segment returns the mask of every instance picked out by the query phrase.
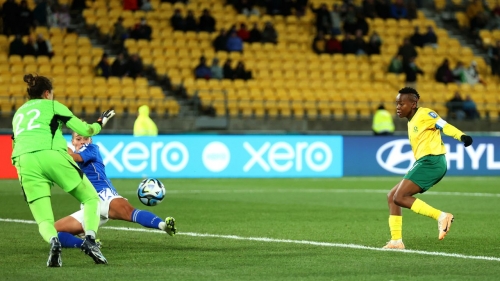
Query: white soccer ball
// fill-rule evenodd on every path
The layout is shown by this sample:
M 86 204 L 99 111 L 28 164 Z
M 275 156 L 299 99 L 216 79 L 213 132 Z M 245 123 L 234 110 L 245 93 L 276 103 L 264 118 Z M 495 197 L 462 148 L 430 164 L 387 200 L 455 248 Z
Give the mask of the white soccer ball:
M 162 182 L 157 179 L 149 178 L 144 180 L 139 184 L 137 192 L 138 197 L 141 202 L 142 203 L 147 206 L 154 206 L 162 202 L 166 194 L 166 190 Z

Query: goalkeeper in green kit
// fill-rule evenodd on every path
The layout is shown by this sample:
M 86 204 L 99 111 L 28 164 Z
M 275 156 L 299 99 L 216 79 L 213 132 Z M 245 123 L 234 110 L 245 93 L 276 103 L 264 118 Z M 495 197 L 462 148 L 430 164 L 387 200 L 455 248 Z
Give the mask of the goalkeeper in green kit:
M 63 124 L 74 131 L 83 136 L 92 136 L 98 134 L 107 121 L 115 115 L 114 110 L 108 110 L 103 113 L 96 123 L 88 124 L 80 120 L 65 106 L 54 100 L 53 87 L 51 81 L 43 76 L 34 76 L 30 74 L 24 76 L 24 80 L 28 85 L 27 91 L 30 99 L 16 111 L 13 120 L 13 146 L 12 161 L 17 170 L 20 183 L 32 214 L 39 227 L 39 231 L 44 240 L 51 244 L 47 267 L 62 267 L 61 252 L 61 246 L 54 224 L 54 217 L 51 205 L 50 192 L 51 186 L 55 183 L 78 200 L 84 207 L 85 241 L 80 248 L 98 264 L 107 264 L 107 261 L 96 244 L 95 240 L 99 222 L 99 199 L 95 190 L 90 182 L 67 152 L 67 143 L 62 134 L 61 128 Z

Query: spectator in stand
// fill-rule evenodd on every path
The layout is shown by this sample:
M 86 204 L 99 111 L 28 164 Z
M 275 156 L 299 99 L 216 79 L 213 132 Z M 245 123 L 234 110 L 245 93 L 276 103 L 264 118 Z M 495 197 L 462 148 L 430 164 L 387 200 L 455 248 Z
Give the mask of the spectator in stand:
M 488 51 L 488 55 L 490 59 L 490 63 L 491 71 L 492 75 L 499 75 L 500 77 L 500 40 L 498 40 L 495 46 L 491 46 Z
M 137 54 L 132 54 L 130 61 L 129 59 L 127 70 L 128 68 L 128 76 L 132 78 L 142 77 L 143 75 L 143 66 L 142 62 Z
M 111 66 L 111 76 L 120 77 L 120 78 L 125 77 L 128 73 L 128 66 L 129 66 L 127 61 L 125 58 L 123 53 L 119 53 L 118 55 Z
M 416 89 L 417 89 L 417 74 L 419 74 L 423 75 L 425 73 L 416 65 L 415 61 L 415 57 L 412 57 L 409 62 L 405 64 L 403 61 L 403 70 L 406 76 L 406 87 L 410 87 Z
M 108 59 L 108 55 L 105 53 L 104 52 L 100 61 L 96 67 L 95 69 L 96 71 L 96 75 L 99 76 L 105 77 L 107 80 L 111 74 L 111 68 Z
M 340 13 L 340 8 L 338 4 L 333 4 L 332 11 L 330 12 L 330 16 L 332 24 L 332 29 L 331 31 L 332 35 L 338 35 L 342 34 L 342 29 L 341 31 L 342 25 L 342 19 Z
M 407 17 L 409 20 L 413 20 L 418 18 L 418 10 L 416 2 L 414 0 L 410 0 L 408 3 L 408 13 Z
M 257 23 L 255 23 L 254 22 L 253 27 L 250 31 L 249 37 L 249 41 L 250 43 L 261 42 L 262 40 L 262 34 L 258 27 Z
M 369 40 L 367 47 L 368 53 L 370 55 L 379 54 L 381 53 L 380 50 L 382 43 L 382 41 L 380 37 L 376 31 L 374 31 L 370 37 Z
M 185 19 L 185 31 L 197 31 L 198 25 L 198 24 L 194 15 L 194 13 L 192 10 L 188 10 L 188 13 Z
M 214 39 L 213 44 L 212 44 L 216 52 L 217 51 L 226 51 L 227 49 L 227 43 L 228 37 L 225 29 L 223 27 L 220 31 L 218 36 Z
M 199 31 L 214 32 L 215 30 L 216 21 L 214 17 L 211 15 L 209 10 L 204 8 L 201 17 L 200 15 L 198 29 Z
M 134 11 L 138 10 L 139 6 L 138 5 L 138 0 L 123 0 L 123 9 L 125 10 L 129 10 Z
M 363 11 L 363 13 L 365 17 L 373 19 L 378 17 L 376 9 L 376 5 L 374 0 L 364 0 L 362 5 Z
M 228 58 L 224 64 L 223 67 L 223 71 L 224 79 L 234 79 L 234 71 L 232 67 L 232 63 L 231 59 Z
M 470 96 L 471 95 L 467 95 L 465 100 L 463 103 L 463 110 L 465 114 L 466 119 L 474 120 L 480 118 L 480 115 L 477 109 L 476 103 L 474 102 Z
M 131 37 L 137 40 L 142 39 L 144 39 L 150 41 L 151 39 L 152 32 L 152 28 L 148 25 L 146 19 L 142 18 L 140 23 L 135 25 L 135 26 L 131 33 Z
M 364 36 L 368 35 L 369 30 L 369 26 L 368 23 L 365 18 L 361 12 L 358 12 L 356 16 L 356 30 L 361 30 L 363 35 Z
M 465 83 L 467 82 L 466 75 L 466 69 L 464 64 L 460 61 L 458 61 L 455 67 L 452 72 L 456 83 Z
M 198 65 L 196 67 L 194 71 L 195 73 L 195 77 L 199 79 L 207 79 L 207 80 L 211 78 L 211 69 L 207 66 L 205 57 L 203 55 L 201 58 L 200 56 L 200 61 Z
M 405 64 L 409 62 L 411 58 L 415 58 L 418 55 L 414 46 L 411 44 L 409 39 L 407 38 L 405 38 L 403 42 L 403 45 L 400 46 L 398 50 L 398 55 L 401 55 L 403 60 L 403 64 Z
M 295 0 L 295 9 L 296 15 L 297 17 L 301 17 L 305 15 L 307 9 L 308 1 L 309 0 Z
M 342 46 L 341 42 L 337 39 L 335 35 L 332 35 L 326 42 L 326 52 L 329 54 L 335 54 L 337 53 L 342 54 Z
M 68 6 L 66 5 L 61 5 L 56 11 L 53 16 L 54 20 L 53 26 L 56 27 L 63 29 L 67 29 L 70 26 L 71 22 L 71 17 L 69 13 Z
M 406 19 L 408 16 L 408 11 L 405 6 L 403 0 L 395 0 L 395 1 L 391 6 L 391 12 L 390 14 L 392 18 L 397 19 Z
M 13 35 L 18 33 L 18 28 L 19 14 L 20 8 L 18 4 L 13 0 L 8 0 L 4 3 L 3 4 L 2 8 L 3 28 L 4 34 L 10 36 L 8 35 Z
M 35 20 L 36 25 L 41 26 L 47 26 L 48 24 L 48 10 L 50 10 L 50 8 L 49 8 L 46 0 L 43 0 L 39 2 L 38 3 L 33 11 L 33 15 Z
M 24 48 L 25 52 L 25 55 L 36 56 L 37 56 L 37 51 L 38 47 L 36 42 L 34 38 L 31 36 L 28 37 L 28 42 L 26 43 Z
M 52 46 L 49 40 L 44 39 L 43 35 L 42 34 L 38 34 L 36 42 L 37 44 L 37 56 L 47 56 L 51 58 L 53 55 L 53 54 Z
M 439 66 L 436 72 L 435 77 L 436 81 L 442 83 L 446 84 L 454 82 L 455 79 L 452 71 L 449 65 L 449 61 L 448 59 L 444 59 L 443 63 Z
M 70 11 L 81 11 L 86 8 L 86 0 L 73 0 L 71 3 Z
M 357 15 L 356 14 L 355 9 L 353 6 L 349 6 L 345 12 L 343 29 L 345 34 L 346 33 L 355 34 L 358 27 L 357 23 L 358 23 Z
M 423 47 L 425 43 L 425 41 L 424 37 L 419 31 L 419 26 L 415 26 L 413 35 L 410 37 L 410 41 L 412 45 L 419 47 Z
M 142 0 L 142 4 L 140 9 L 143 11 L 152 11 L 153 9 L 153 8 L 149 0 Z
M 326 49 L 326 41 L 323 32 L 319 31 L 316 36 L 313 40 L 312 47 L 313 51 L 317 54 L 320 54 L 325 53 Z
M 272 15 L 277 15 L 281 13 L 282 9 L 282 2 L 279 0 L 267 0 L 269 1 L 265 1 L 266 6 L 266 10 L 267 14 Z
M 484 83 L 480 77 L 479 72 L 477 69 L 477 63 L 476 61 L 472 61 L 470 66 L 466 69 L 464 75 L 465 73 L 466 83 L 473 85 L 480 83 Z
M 356 46 L 356 52 L 354 52 L 358 55 L 366 55 L 367 49 L 367 45 L 365 41 L 364 40 L 362 30 L 360 30 L 360 29 L 356 31 L 355 39 L 354 39 Z
M 447 118 L 453 119 L 462 120 L 464 119 L 466 115 L 463 109 L 464 108 L 463 103 L 464 105 L 464 102 L 459 92 L 455 92 L 455 94 L 453 98 L 449 100 L 446 104 L 446 106 L 448 110 L 448 114 Z
M 239 61 L 234 71 L 234 79 L 239 79 L 248 80 L 252 78 L 252 76 L 251 71 L 247 71 L 245 68 L 244 63 L 241 61 Z
M 22 35 L 29 35 L 31 30 L 31 28 L 35 28 L 33 13 L 28 7 L 27 2 L 24 0 L 22 0 L 19 9 L 18 24 L 17 22 L 18 28 L 18 32 Z
M 250 33 L 248 29 L 247 28 L 245 23 L 241 23 L 240 25 L 240 29 L 237 32 L 238 37 L 240 37 L 244 42 L 248 42 L 250 38 Z
M 343 54 L 356 54 L 357 49 L 357 45 L 355 40 L 354 39 L 352 34 L 348 33 L 345 36 L 345 37 L 342 42 L 342 48 Z
M 272 23 L 268 21 L 268 22 L 265 23 L 265 26 L 262 32 L 262 42 L 265 43 L 272 43 L 277 44 L 278 39 L 278 35 Z
M 389 66 L 388 72 L 391 73 L 399 74 L 403 73 L 403 64 L 401 56 L 397 55 L 392 58 L 390 63 Z
M 390 17 L 390 0 L 376 0 L 375 5 L 375 9 L 378 16 L 379 17 L 383 19 L 386 19 Z
M 432 26 L 428 26 L 427 31 L 427 33 L 423 36 L 424 40 L 426 46 L 431 46 L 435 48 L 439 47 L 438 46 L 438 39 L 436 34 Z
M 118 17 L 117 21 L 114 25 L 114 33 L 112 37 L 113 40 L 118 41 L 122 44 L 124 40 L 128 38 L 129 37 L 128 30 L 124 27 L 123 22 L 124 21 L 123 17 Z
M 183 16 L 180 9 L 176 9 L 175 8 L 174 13 L 170 19 L 170 21 L 172 28 L 176 31 L 185 31 L 186 27 L 186 21 Z
M 9 48 L 9 56 L 15 55 L 24 56 L 25 54 L 25 45 L 22 39 L 22 36 L 18 34 L 12 42 L 10 43 Z
M 236 32 L 232 32 L 230 36 L 227 40 L 226 44 L 226 48 L 228 52 L 242 52 L 243 50 L 243 43 L 242 39 L 237 36 Z
M 315 10 L 312 4 L 310 6 L 311 11 L 315 14 L 316 17 L 315 24 L 317 32 L 322 31 L 324 35 L 325 34 L 326 34 L 330 31 L 332 24 L 330 13 L 327 8 L 326 4 L 321 4 L 320 8 L 316 9 Z
M 216 79 L 220 80 L 224 78 L 223 70 L 219 64 L 219 60 L 218 58 L 214 58 L 212 61 L 212 64 L 210 68 L 211 76 L 212 79 Z
M 470 28 L 471 32 L 476 33 L 477 31 L 486 27 L 488 23 L 488 17 L 483 4 L 482 0 L 474 0 L 467 6 L 466 13 L 466 14 L 470 22 Z
M 248 0 L 242 0 L 238 1 L 235 1 L 234 6 L 235 8 L 238 12 L 247 16 L 253 15 L 260 16 L 260 12 L 254 5 L 254 1 Z

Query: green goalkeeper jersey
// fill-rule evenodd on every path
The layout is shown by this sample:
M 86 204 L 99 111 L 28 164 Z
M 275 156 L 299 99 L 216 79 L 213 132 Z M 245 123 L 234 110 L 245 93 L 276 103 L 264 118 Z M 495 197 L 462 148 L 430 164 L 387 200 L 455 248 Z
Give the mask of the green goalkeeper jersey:
M 88 124 L 78 118 L 64 105 L 56 101 L 45 99 L 35 99 L 27 102 L 18 109 L 15 114 L 12 122 L 13 128 L 13 146 L 12 159 L 23 154 L 43 150 L 48 150 L 67 151 L 67 142 L 63 136 L 61 128 L 63 124 L 80 135 L 89 137 L 98 134 L 101 129 L 101 125 L 97 123 Z

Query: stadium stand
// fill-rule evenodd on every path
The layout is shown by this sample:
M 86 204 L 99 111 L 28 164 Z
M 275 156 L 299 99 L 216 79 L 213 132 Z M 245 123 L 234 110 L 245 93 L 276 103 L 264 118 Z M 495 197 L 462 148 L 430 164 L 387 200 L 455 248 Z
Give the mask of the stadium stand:
M 144 17 L 152 29 L 152 41 L 127 39 L 124 44 L 129 53 L 138 53 L 146 64 L 153 65 L 158 76 L 167 76 L 174 85 L 185 88 L 189 98 L 199 98 L 204 108 L 213 107 L 217 115 L 268 117 L 295 117 L 353 119 L 369 117 L 382 101 L 389 110 L 394 110 L 394 93 L 405 84 L 405 76 L 387 73 L 388 65 L 404 38 L 412 35 L 415 26 L 420 26 L 421 31 L 432 25 L 439 39 L 439 48 L 426 47 L 416 48 L 418 55 L 416 62 L 425 73 L 419 80 L 418 88 L 428 94 L 424 95 L 423 102 L 441 112 L 446 112 L 445 102 L 453 97 L 456 90 L 473 97 L 482 116 L 488 113 L 491 118 L 498 117 L 498 108 L 487 107 L 483 102 L 491 97 L 483 85 L 474 86 L 437 83 L 434 78 L 435 71 L 446 57 L 452 65 L 460 61 L 468 65 L 475 60 L 478 69 L 489 90 L 496 87 L 496 81 L 490 76 L 484 58 L 474 56 L 469 48 L 461 46 L 456 39 L 449 38 L 445 30 L 437 28 L 435 22 L 426 18 L 419 11 L 418 18 L 412 21 L 401 19 L 367 19 L 371 32 L 376 31 L 382 38 L 381 54 L 369 56 L 315 54 L 310 46 L 315 35 L 314 14 L 308 10 L 303 17 L 274 15 L 248 16 L 237 13 L 232 6 L 226 5 L 220 0 L 203 1 L 199 0 L 185 4 L 178 2 L 174 4 L 151 1 L 153 12 L 122 10 L 119 1 L 110 1 L 108 7 L 104 2 L 96 3 L 84 12 L 87 24 L 97 26 L 102 34 L 113 34 L 113 23 L 122 16 L 125 27 L 131 27 Z M 234 25 L 246 24 L 251 27 L 255 22 L 262 28 L 266 22 L 272 22 L 278 34 L 278 43 L 244 43 L 243 53 L 215 51 L 211 44 L 219 33 L 175 31 L 168 21 L 177 8 L 185 16 L 191 9 L 197 17 L 207 8 L 216 20 L 216 30 L 224 29 L 228 30 Z M 195 79 L 194 70 L 202 55 L 210 63 L 215 56 L 223 63 L 230 57 L 234 67 L 241 59 L 252 73 L 253 80 L 218 80 Z M 316 7 L 325 2 L 331 6 L 331 1 L 312 1 Z
M 80 37 L 75 33 L 70 33 L 63 29 L 53 27 L 49 28 L 40 26 L 35 28 L 30 36 L 34 37 L 40 35 L 49 40 L 52 47 L 53 56 L 14 55 L 8 56 L 9 46 L 16 36 L 0 35 L 0 110 L 3 115 L 9 114 L 25 102 L 26 98 L 26 84 L 22 81 L 24 73 L 38 73 L 52 78 L 54 82 L 56 99 L 69 106 L 76 115 L 88 114 L 92 115 L 99 111 L 113 107 L 118 114 L 128 113 L 136 115 L 139 106 L 147 103 L 153 112 L 161 116 L 167 115 L 172 116 L 177 115 L 179 111 L 179 106 L 175 99 L 165 96 L 160 86 L 149 86 L 147 78 L 138 78 L 134 79 L 127 77 L 122 78 L 112 77 L 106 79 L 95 75 L 95 67 L 99 62 L 104 52 L 102 48 L 93 47 L 88 37 Z M 29 7 L 33 9 L 35 2 L 29 0 Z M 23 36 L 23 44 L 28 41 L 29 36 Z M 68 3 L 68 1 L 59 1 L 59 3 Z M 0 0 L 0 6 L 5 1 Z

